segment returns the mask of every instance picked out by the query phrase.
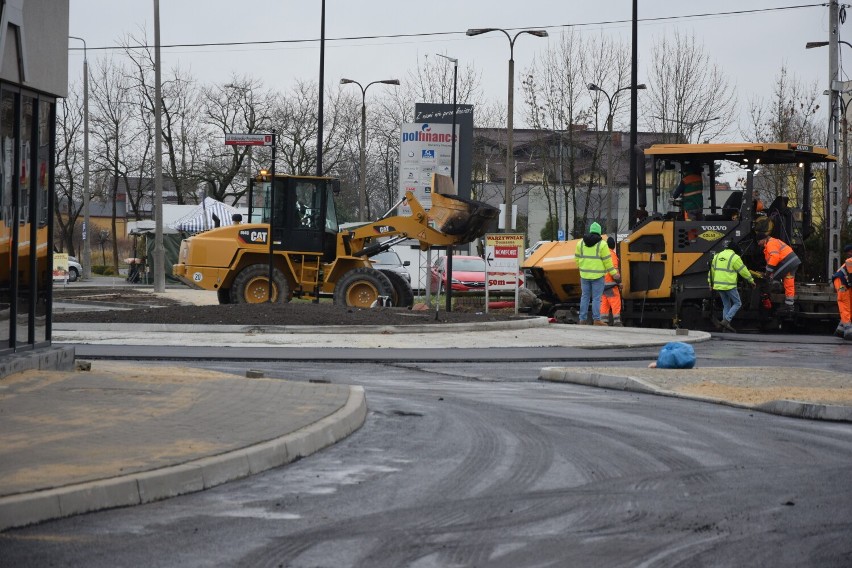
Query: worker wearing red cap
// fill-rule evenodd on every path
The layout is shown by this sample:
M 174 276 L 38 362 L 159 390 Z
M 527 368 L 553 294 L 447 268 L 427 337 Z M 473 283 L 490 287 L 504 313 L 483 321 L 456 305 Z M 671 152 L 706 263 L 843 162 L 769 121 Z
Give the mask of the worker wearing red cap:
M 609 325 L 610 314 L 612 314 L 612 326 L 623 327 L 620 316 L 622 304 L 622 300 L 618 283 L 608 271 L 604 276 L 604 290 L 601 297 L 600 316 L 600 321 Z M 617 271 L 619 268 L 619 261 L 615 249 L 615 240 L 611 235 L 607 240 L 607 244 L 609 248 L 612 262 Z
M 845 339 L 852 340 L 852 244 L 847 244 L 844 250 L 846 257 L 845 261 L 837 272 L 832 277 L 833 284 L 837 294 L 837 302 L 840 315 L 840 322 L 834 334 Z
M 763 247 L 766 261 L 765 276 L 770 282 L 781 279 L 783 280 L 785 299 L 785 306 L 790 310 L 794 309 L 795 297 L 795 273 L 800 265 L 801 261 L 790 246 L 779 239 L 764 234 L 757 242 Z

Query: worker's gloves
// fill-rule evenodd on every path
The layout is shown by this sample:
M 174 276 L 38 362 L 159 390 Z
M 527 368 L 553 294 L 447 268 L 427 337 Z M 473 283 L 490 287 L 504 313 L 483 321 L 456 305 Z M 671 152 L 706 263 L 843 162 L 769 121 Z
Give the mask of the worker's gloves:
M 847 291 L 847 288 L 844 286 L 840 286 L 838 290 L 839 292 L 843 293 Z
M 620 274 L 615 274 L 617 275 L 613 276 L 613 280 L 618 284 L 622 283 L 621 282 L 621 278 Z

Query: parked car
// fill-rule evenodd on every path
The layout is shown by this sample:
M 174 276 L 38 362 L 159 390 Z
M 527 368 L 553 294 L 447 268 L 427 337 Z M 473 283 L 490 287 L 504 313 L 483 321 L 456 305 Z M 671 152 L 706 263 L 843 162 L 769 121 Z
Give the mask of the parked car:
M 485 278 L 486 264 L 483 258 L 476 256 L 454 256 L 452 262 L 452 278 L 451 283 L 453 293 L 485 292 Z M 446 274 L 447 256 L 440 256 L 433 262 L 430 272 L 430 289 L 433 294 L 439 291 L 439 285 L 442 291 L 447 289 Z M 490 285 L 488 289 L 489 293 L 514 290 L 517 281 L 509 274 L 489 274 Z M 523 287 L 523 274 L 519 271 L 517 278 L 519 285 Z
M 370 258 L 374 268 L 381 270 L 390 270 L 399 274 L 410 284 L 411 282 L 411 276 L 407 268 L 410 264 L 410 261 L 402 261 L 397 253 L 392 250 L 388 250 L 371 257 Z
M 83 272 L 82 267 L 77 258 L 69 255 L 68 260 L 68 282 L 74 282 L 79 279 Z

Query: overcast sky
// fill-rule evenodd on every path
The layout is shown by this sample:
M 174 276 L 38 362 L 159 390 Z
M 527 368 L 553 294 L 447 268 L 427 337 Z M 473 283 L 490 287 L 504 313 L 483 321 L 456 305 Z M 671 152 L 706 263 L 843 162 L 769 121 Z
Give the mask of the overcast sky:
M 435 0 L 425 3 L 402 0 L 326 0 L 326 32 L 325 85 L 330 88 L 344 76 L 365 84 L 375 80 L 406 77 L 425 57 L 440 53 L 457 58 L 461 67 L 472 62 L 482 74 L 482 85 L 486 98 L 506 102 L 509 42 L 503 34 L 493 33 L 475 37 L 464 36 L 468 28 L 494 27 L 508 29 L 543 28 L 549 31 L 549 39 L 522 35 L 515 44 L 516 71 L 520 75 L 548 45 L 558 45 L 560 34 L 568 25 L 585 34 L 605 33 L 630 44 L 632 0 Z M 652 41 L 676 29 L 693 34 L 705 47 L 711 60 L 722 66 L 737 89 L 740 106 L 744 108 L 753 96 L 769 97 L 775 78 L 783 64 L 800 80 L 809 85 L 816 82 L 821 90 L 828 85 L 828 48 L 805 50 L 805 42 L 828 40 L 828 8 L 818 3 L 777 0 L 639 0 L 639 82 L 645 82 Z M 289 44 L 163 48 L 162 53 L 164 69 L 179 65 L 204 82 L 228 83 L 234 72 L 262 78 L 267 86 L 287 89 L 296 79 L 318 81 L 321 1 L 289 2 L 279 0 L 161 0 L 160 5 L 161 45 L 288 40 Z M 70 0 L 70 34 L 84 38 L 88 44 L 90 65 L 109 52 L 96 49 L 115 45 L 129 33 L 154 39 L 153 0 Z M 70 82 L 81 80 L 82 53 L 70 52 Z M 840 38 L 852 42 L 852 22 L 840 28 Z M 72 49 L 81 44 L 71 40 Z M 806 6 L 779 10 L 788 6 Z M 417 37 L 393 37 L 413 34 Z

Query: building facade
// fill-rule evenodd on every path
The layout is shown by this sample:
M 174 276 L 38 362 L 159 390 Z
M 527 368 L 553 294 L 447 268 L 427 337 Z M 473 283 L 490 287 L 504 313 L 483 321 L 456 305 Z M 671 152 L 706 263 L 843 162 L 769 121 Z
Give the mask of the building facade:
M 0 6 L 0 156 L 0 302 L 0 356 L 50 344 L 50 310 L 52 279 L 52 224 L 53 210 L 56 100 L 67 95 L 69 10 L 69 0 L 5 0 Z

